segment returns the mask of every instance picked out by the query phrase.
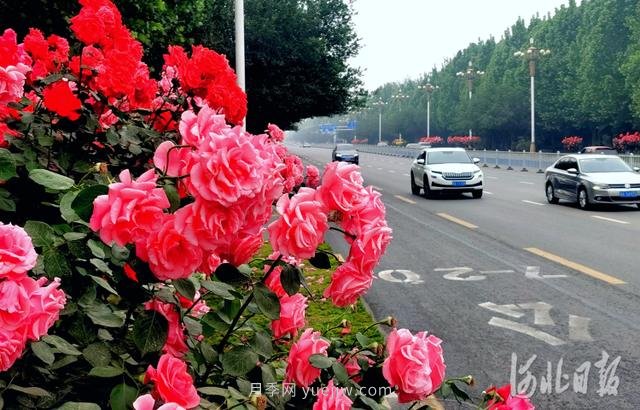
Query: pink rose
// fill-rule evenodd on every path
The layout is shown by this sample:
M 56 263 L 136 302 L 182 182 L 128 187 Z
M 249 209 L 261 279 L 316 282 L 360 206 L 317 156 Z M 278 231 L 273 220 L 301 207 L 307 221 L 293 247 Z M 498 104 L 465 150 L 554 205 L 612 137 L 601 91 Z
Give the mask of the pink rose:
M 155 406 L 155 400 L 151 394 L 147 394 L 137 398 L 133 404 L 134 409 L 137 410 L 185 410 L 185 408 L 175 403 L 166 403 L 160 406 L 156 409 Z
M 381 194 L 373 189 L 370 185 L 364 189 L 367 193 L 366 206 L 357 212 L 352 212 L 343 216 L 343 221 L 340 223 L 343 229 L 352 234 L 359 236 L 370 227 L 375 226 L 386 226 L 387 224 L 385 219 L 386 213 L 385 206 L 381 199 Z
M 0 327 L 0 372 L 8 370 L 21 355 L 25 347 L 26 341 L 26 336 L 21 332 L 11 331 Z
M 173 304 L 161 302 L 160 300 L 154 299 L 145 303 L 144 306 L 146 310 L 152 310 L 158 312 L 164 316 L 168 322 L 168 333 L 166 341 L 162 351 L 165 353 L 170 354 L 176 357 L 182 357 L 189 349 L 185 342 L 184 326 L 180 321 L 180 316 Z
M 305 185 L 308 187 L 316 189 L 320 184 L 320 176 L 318 168 L 312 165 L 307 165 L 306 170 L 306 181 Z
M 369 198 L 367 191 L 363 188 L 363 179 L 359 171 L 359 166 L 342 162 L 331 162 L 325 167 L 325 171 L 322 179 L 322 183 L 318 189 L 318 197 L 328 210 L 338 210 L 347 214 L 353 212 L 358 211 L 365 207 Z
M 145 242 L 150 232 L 160 229 L 164 221 L 163 210 L 171 206 L 162 188 L 156 188 L 156 176 L 153 170 L 149 170 L 140 176 L 137 180 L 133 180 L 128 170 L 123 170 L 119 176 L 121 182 L 110 184 L 108 195 L 98 196 L 94 201 L 94 207 L 90 222 L 91 229 L 98 231 L 103 242 L 110 244 L 114 242 L 120 246 L 137 241 Z
M 187 205 L 179 209 L 175 214 L 175 225 L 177 230 L 182 233 L 187 240 L 192 244 L 201 248 L 206 251 L 213 251 L 218 246 L 241 229 L 243 225 L 246 210 L 238 206 L 234 206 L 226 207 L 214 202 L 197 199 L 192 203 Z
M 408 329 L 393 329 L 387 339 L 387 344 L 386 348 L 388 355 L 383 364 L 383 375 L 392 387 L 396 387 L 398 391 L 398 399 L 400 403 L 405 403 L 424 399 L 438 389 L 444 379 L 445 367 L 440 339 L 432 335 L 427 336 L 427 332 L 419 332 L 414 337 Z
M 277 125 L 269 123 L 267 127 L 267 131 L 271 138 L 278 142 L 282 142 L 285 138 L 285 134 Z
M 218 255 L 214 253 L 212 253 L 205 257 L 203 263 L 199 269 L 203 273 L 207 275 L 211 275 L 217 268 L 222 262 L 222 261 Z
M 226 129 L 230 128 L 226 123 L 224 115 L 219 115 L 212 109 L 208 106 L 204 105 L 197 115 L 191 110 L 185 111 L 182 115 L 179 127 L 180 135 L 182 136 L 181 145 L 191 145 L 196 147 L 212 138 L 212 135 L 221 134 Z
M 359 363 L 359 359 L 363 359 L 367 361 L 371 365 L 376 363 L 368 357 L 363 355 L 351 354 L 347 355 L 345 354 L 339 358 L 340 363 L 342 363 L 351 379 L 358 383 L 362 380 L 362 375 L 360 375 L 362 369 Z
M 485 393 L 485 397 L 492 397 L 487 403 L 487 410 L 535 410 L 535 408 L 526 395 L 520 394 L 513 396 L 511 394 L 511 384 L 507 384 L 498 388 L 491 386 Z
M 371 274 L 374 268 L 382 257 L 386 249 L 392 238 L 391 234 L 392 230 L 387 226 L 385 221 L 381 221 L 380 225 L 367 226 L 362 231 L 351 243 L 351 247 L 347 261 L 353 263 L 362 274 Z
M 24 87 L 26 79 L 26 73 L 32 69 L 24 64 L 19 64 L 16 66 L 11 65 L 4 67 L 0 66 L 0 103 L 5 104 L 17 101 L 24 95 Z
M 270 239 L 274 250 L 286 256 L 295 256 L 299 258 L 309 258 L 314 255 L 318 246 L 322 243 L 325 233 L 328 229 L 327 217 L 320 202 L 316 198 L 316 191 L 310 188 L 302 188 L 290 199 L 286 193 L 277 202 L 276 210 L 281 216 L 268 227 Z
M 37 340 L 42 336 L 47 334 L 49 328 L 58 320 L 60 311 L 63 309 L 66 302 L 66 297 L 64 291 L 57 289 L 60 285 L 60 279 L 56 278 L 47 285 L 48 279 L 43 276 L 36 281 L 30 278 L 27 278 L 32 282 L 25 287 L 33 287 L 34 291 L 30 293 L 30 312 L 27 320 L 27 325 L 26 336 L 32 340 Z
M 191 149 L 187 147 L 178 147 L 171 141 L 163 141 L 156 149 L 153 159 L 154 166 L 169 176 L 176 177 L 188 174 L 190 169 Z
M 333 380 L 330 380 L 327 386 L 319 390 L 316 401 L 313 406 L 312 410 L 350 410 L 353 403 L 344 392 L 343 388 L 334 387 Z
M 301 159 L 294 155 L 287 155 L 284 159 L 284 163 L 286 167 L 282 172 L 282 175 L 284 179 L 284 192 L 287 193 L 291 192 L 296 186 L 300 185 L 303 181 L 303 175 L 304 167 Z
M 291 296 L 285 295 L 280 298 L 280 318 L 272 321 L 271 326 L 275 338 L 282 338 L 288 335 L 292 338 L 296 336 L 298 332 L 305 324 L 305 313 L 307 306 L 307 298 L 301 294 L 298 293 Z
M 216 250 L 219 254 L 221 259 L 226 260 L 230 263 L 236 266 L 249 262 L 263 244 L 263 231 L 261 230 L 256 233 L 250 232 L 244 230 L 237 233 L 222 244 Z
M 191 309 L 189 315 L 195 318 L 199 318 L 207 314 L 210 310 L 205 301 L 201 299 L 201 295 L 199 291 L 196 291 L 193 301 L 178 293 L 177 294 L 181 307 L 185 309 Z M 194 304 L 194 301 L 198 301 Z
M 327 356 L 327 350 L 330 345 L 330 342 L 322 338 L 320 332 L 314 332 L 312 328 L 307 328 L 300 337 L 297 342 L 292 345 L 288 356 L 284 382 L 294 382 L 301 387 L 307 387 L 313 383 L 320 375 L 320 369 L 313 367 L 309 361 L 310 356 L 314 354 L 321 354 Z
M 26 285 L 30 281 L 36 283 L 30 278 L 25 276 L 24 279 L 15 280 L 5 280 L 0 283 L 0 328 L 10 331 L 14 331 L 24 326 L 25 321 L 29 315 L 31 310 L 30 295 L 31 289 L 27 289 L 22 284 L 24 281 Z
M 13 278 L 22 276 L 36 265 L 37 256 L 30 237 L 26 233 L 23 228 L 9 224 L 6 225 L 0 222 L 0 278 L 6 277 Z
M 175 214 L 170 214 L 165 216 L 164 222 L 162 226 L 159 230 L 154 232 L 143 242 L 137 242 L 136 247 L 136 255 L 144 261 L 148 262 L 151 270 L 158 279 L 162 280 L 187 278 L 202 265 L 204 258 L 203 252 L 201 248 L 189 242 L 185 236 L 177 229 L 174 223 L 175 219 Z
M 330 285 L 325 290 L 323 295 L 327 298 L 331 298 L 332 302 L 337 306 L 343 307 L 356 303 L 359 297 L 365 293 L 371 287 L 373 280 L 372 272 L 364 273 L 355 265 L 352 262 L 348 261 L 341 265 L 333 272 Z
M 165 402 L 172 403 L 187 409 L 194 408 L 200 404 L 200 398 L 193 383 L 193 379 L 187 371 L 187 366 L 185 362 L 168 354 L 165 354 L 160 357 L 156 370 L 151 366 L 148 367 L 145 377 L 145 383 L 152 382 L 155 384 L 154 389 Z
M 273 270 L 267 279 L 266 278 L 265 284 L 268 288 L 280 298 L 281 298 L 287 295 L 287 293 L 284 289 L 281 282 L 281 278 L 282 266 L 276 266 Z M 271 265 L 265 265 L 265 272 L 271 268 Z

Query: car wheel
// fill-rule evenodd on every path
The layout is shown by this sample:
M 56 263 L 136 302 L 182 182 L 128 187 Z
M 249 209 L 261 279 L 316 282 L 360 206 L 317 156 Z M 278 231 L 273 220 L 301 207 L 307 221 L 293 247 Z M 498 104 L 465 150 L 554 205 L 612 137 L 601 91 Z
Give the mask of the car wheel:
M 427 198 L 431 198 L 432 196 L 432 192 L 430 188 L 429 187 L 429 182 L 427 176 L 423 176 L 423 183 L 424 197 Z
M 552 183 L 547 183 L 546 188 L 545 187 L 547 201 L 552 204 L 556 204 L 560 201 L 559 200 L 555 195 L 555 191 Z
M 475 199 L 479 199 L 481 198 L 483 194 L 483 190 L 474 190 L 476 191 L 472 191 L 472 197 Z
M 414 195 L 419 195 L 420 191 L 420 187 L 415 183 L 413 171 L 410 175 L 411 183 L 411 193 Z
M 585 188 L 584 187 L 580 187 L 578 191 L 577 204 L 580 209 L 586 210 L 590 208 L 590 205 L 587 192 Z

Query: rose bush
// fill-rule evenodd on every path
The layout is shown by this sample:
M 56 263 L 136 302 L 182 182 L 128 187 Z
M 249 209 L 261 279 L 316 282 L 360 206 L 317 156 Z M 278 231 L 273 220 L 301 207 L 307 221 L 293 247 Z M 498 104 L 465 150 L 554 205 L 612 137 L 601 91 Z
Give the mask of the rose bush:
M 561 142 L 567 151 L 575 150 L 576 148 L 582 144 L 583 138 L 578 136 L 567 136 L 562 139 Z
M 117 409 L 272 408 L 377 408 L 385 393 L 373 393 L 367 387 L 396 389 L 402 400 L 422 400 L 434 393 L 468 399 L 458 387 L 471 379 L 444 380 L 444 361 L 439 339 L 422 331 L 414 336 L 406 329 L 392 330 L 386 349 L 360 332 L 348 343 L 340 338 L 328 339 L 305 323 L 305 309 L 318 296 L 306 291 L 305 266 L 328 268 L 333 254 L 318 248 L 329 229 L 339 230 L 351 248 L 347 258 L 335 271 L 323 294 L 340 307 L 355 303 L 372 285 L 374 270 L 391 239 L 380 194 L 364 184 L 357 165 L 330 163 L 322 174 L 313 167 L 307 167 L 283 146 L 284 132 L 271 123 L 264 134 L 253 135 L 241 130 L 247 102 L 225 57 L 202 46 L 168 48 L 160 79 L 153 79 L 142 59 L 143 49 L 124 24 L 118 9 L 108 0 L 81 0 L 81 11 L 71 19 L 71 29 L 80 44 L 33 29 L 20 43 L 11 28 L 0 36 L 0 276 L 0 403 L 7 408 Z M 290 394 L 282 388 L 286 382 L 322 391 L 317 397 Z M 265 259 L 255 255 L 269 242 L 274 252 Z M 275 385 L 282 394 L 267 394 L 269 385 Z M 386 318 L 382 323 L 395 328 L 395 321 Z

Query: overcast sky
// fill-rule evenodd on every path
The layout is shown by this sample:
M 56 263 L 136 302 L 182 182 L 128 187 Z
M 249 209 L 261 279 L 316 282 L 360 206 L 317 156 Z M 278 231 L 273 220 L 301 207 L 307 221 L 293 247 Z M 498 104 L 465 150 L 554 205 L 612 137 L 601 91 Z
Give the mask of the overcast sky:
M 493 35 L 496 40 L 500 39 L 507 28 L 511 26 L 519 17 L 523 17 L 527 25 L 531 17 L 538 13 L 543 16 L 564 4 L 568 4 L 568 0 L 355 0 L 356 14 L 354 18 L 357 33 L 361 41 L 361 49 L 359 55 L 351 61 L 351 65 L 362 67 L 365 88 L 371 91 L 387 82 L 400 82 L 409 78 L 416 79 L 436 65 L 439 69 L 445 58 L 450 58 L 470 43 L 487 39 Z

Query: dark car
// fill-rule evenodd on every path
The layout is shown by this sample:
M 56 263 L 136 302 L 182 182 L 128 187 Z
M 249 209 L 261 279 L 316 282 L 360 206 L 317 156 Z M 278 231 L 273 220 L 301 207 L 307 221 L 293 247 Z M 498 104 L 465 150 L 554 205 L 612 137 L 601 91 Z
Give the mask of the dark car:
M 584 154 L 596 154 L 613 155 L 617 155 L 618 153 L 614 148 L 607 146 L 589 146 L 582 148 L 579 152 L 579 153 Z
M 359 156 L 358 152 L 352 144 L 337 144 L 334 148 L 332 152 L 332 161 L 339 161 L 350 162 L 355 164 L 359 164 Z
M 548 203 L 557 203 L 561 198 L 575 203 L 582 209 L 588 209 L 590 205 L 599 203 L 620 204 L 635 204 L 640 208 L 640 168 L 636 167 L 632 168 L 619 157 L 612 155 L 588 154 L 573 154 L 562 157 L 545 170 L 545 190 Z

